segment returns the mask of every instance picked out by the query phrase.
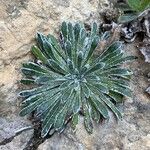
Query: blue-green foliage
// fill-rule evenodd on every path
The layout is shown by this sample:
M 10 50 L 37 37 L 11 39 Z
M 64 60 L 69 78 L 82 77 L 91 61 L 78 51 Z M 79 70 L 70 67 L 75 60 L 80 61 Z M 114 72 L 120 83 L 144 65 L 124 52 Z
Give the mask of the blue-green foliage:
M 33 112 L 34 110 L 36 116 L 40 118 L 42 123 L 42 129 L 41 134 L 43 138 L 51 131 L 56 131 L 61 132 L 66 126 L 69 121 L 74 129 L 78 123 L 80 114 L 84 115 L 84 123 L 86 130 L 90 133 L 92 133 L 93 127 L 93 121 L 99 122 L 103 118 L 108 119 L 109 115 L 108 111 L 111 110 L 117 118 L 121 118 L 122 116 L 120 112 L 114 105 L 122 101 L 123 96 L 131 97 L 131 91 L 129 87 L 129 80 L 132 73 L 130 70 L 120 67 L 124 62 L 132 60 L 134 56 L 124 56 L 122 48 L 122 43 L 118 41 L 109 46 L 95 59 L 94 52 L 101 40 L 103 40 L 108 37 L 108 33 L 99 34 L 97 23 L 92 24 L 91 31 L 87 31 L 83 25 L 79 24 L 74 24 L 63 22 L 61 26 L 61 38 L 59 41 L 52 35 L 45 36 L 39 32 L 37 35 L 37 46 L 33 46 L 31 50 L 33 54 L 36 58 L 36 62 L 30 62 L 23 64 L 22 71 L 25 78 L 21 80 L 21 83 L 26 84 L 36 85 L 36 88 L 34 88 L 20 92 L 20 96 L 24 98 L 22 104 L 23 107 L 20 113 L 21 117 Z

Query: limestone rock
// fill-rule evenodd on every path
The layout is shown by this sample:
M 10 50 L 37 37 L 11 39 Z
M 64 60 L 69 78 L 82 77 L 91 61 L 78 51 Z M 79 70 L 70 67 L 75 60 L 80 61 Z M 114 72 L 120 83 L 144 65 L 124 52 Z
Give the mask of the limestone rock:
M 140 45 L 139 49 L 142 54 L 143 54 L 145 61 L 145 62 L 150 63 L 150 37 L 145 37 L 143 41 Z
M 16 135 L 19 131 L 20 130 L 26 127 L 31 126 L 31 123 L 26 119 L 21 117 L 20 118 L 18 114 L 19 112 L 19 101 L 17 97 L 17 91 L 18 87 L 17 83 L 20 77 L 19 72 L 19 67 L 20 61 L 18 61 L 19 64 L 15 63 L 5 64 L 4 63 L 5 67 L 0 69 L 0 150 L 12 150 L 16 149 L 19 150 L 23 150 L 23 149 L 28 141 L 29 141 L 33 134 L 33 130 L 25 131 L 21 133 Z
M 21 134 L 15 137 L 14 138 L 12 141 L 4 145 L 0 145 L 0 150 L 23 150 L 26 146 L 27 143 L 32 136 L 33 132 L 34 131 L 27 131 L 25 132 L 24 132 Z
M 0 3 L 0 66 L 0 142 L 13 136 L 17 130 L 31 125 L 31 122 L 25 118 L 18 117 L 19 109 L 19 105 L 20 101 L 17 97 L 17 93 L 19 92 L 20 88 L 19 80 L 21 79 L 21 71 L 20 73 L 21 64 L 31 59 L 30 50 L 31 45 L 35 42 L 34 38 L 37 31 L 39 31 L 45 34 L 49 33 L 57 35 L 61 22 L 64 21 L 80 22 L 81 21 L 89 24 L 94 21 L 100 23 L 101 16 L 99 16 L 99 12 L 104 10 L 106 7 L 109 8 L 109 0 L 34 0 L 1 0 Z M 116 123 L 115 119 L 113 118 L 107 122 L 103 122 L 99 125 L 95 125 L 95 129 L 93 135 L 88 135 L 82 124 L 82 118 L 74 134 L 70 128 L 61 135 L 56 134 L 52 137 L 39 145 L 38 150 L 49 150 L 53 149 L 60 150 L 66 149 L 75 150 L 94 150 L 98 149 L 105 150 L 112 150 L 110 149 L 118 150 L 122 149 L 127 150 L 131 149 L 136 150 L 145 150 L 150 149 L 149 140 L 149 135 L 150 127 L 149 97 L 144 93 L 144 89 L 147 85 L 147 80 L 144 75 L 148 70 L 149 68 L 139 54 L 134 44 L 126 46 L 126 52 L 140 57 L 140 58 L 129 66 L 134 72 L 133 81 L 132 79 L 131 87 L 133 90 L 133 98 L 125 100 L 125 105 L 121 107 L 124 114 L 123 120 Z M 0 145 L 0 150 L 23 150 L 27 143 L 33 135 L 33 130 L 29 130 L 21 133 L 20 135 L 16 136 L 9 143 L 9 141 L 4 145 Z
M 150 94 L 150 88 L 149 86 L 146 90 L 146 92 Z
M 27 131 L 20 134 L 9 141 L 7 140 L 15 135 L 16 131 L 27 126 L 32 124 L 27 119 L 19 117 L 18 114 L 20 109 L 19 106 L 20 101 L 17 97 L 19 90 L 20 85 L 19 81 L 21 78 L 20 67 L 21 69 L 21 64 L 31 58 L 29 53 L 31 45 L 34 43 L 34 38 L 37 31 L 39 31 L 47 34 L 47 33 L 51 32 L 56 34 L 59 28 L 60 23 L 65 20 L 72 21 L 82 21 L 90 23 L 92 19 L 98 21 L 98 14 L 97 12 L 98 0 L 94 0 L 90 1 L 86 0 L 81 1 L 79 0 L 20 0 L 1 0 L 0 5 L 0 55 L 0 117 L 0 142 L 5 143 L 6 144 L 0 146 L 0 149 L 5 150 L 23 150 L 29 140 L 32 136 L 33 130 Z M 8 141 L 6 143 L 4 141 Z

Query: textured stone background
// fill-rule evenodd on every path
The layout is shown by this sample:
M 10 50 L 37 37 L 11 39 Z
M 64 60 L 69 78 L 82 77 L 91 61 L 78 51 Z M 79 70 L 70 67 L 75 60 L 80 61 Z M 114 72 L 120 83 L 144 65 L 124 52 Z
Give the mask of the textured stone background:
M 17 99 L 17 94 L 19 90 L 19 86 L 18 82 L 21 77 L 20 69 L 21 63 L 25 62 L 31 58 L 30 52 L 30 48 L 34 41 L 34 36 L 37 31 L 45 33 L 51 33 L 57 35 L 60 23 L 65 20 L 68 21 L 83 21 L 91 24 L 92 20 L 99 22 L 101 18 L 98 12 L 102 11 L 109 6 L 106 0 L 0 0 L 0 150 L 22 150 L 25 148 L 27 143 L 33 135 L 33 129 L 22 133 L 10 141 L 5 140 L 16 134 L 14 133 L 24 127 L 30 126 L 32 124 L 25 118 L 18 117 L 19 107 L 19 99 Z M 129 54 L 137 55 L 139 59 L 127 66 L 134 71 L 134 75 L 131 84 L 133 91 L 133 97 L 130 99 L 126 99 L 124 106 L 120 106 L 124 115 L 123 120 L 117 123 L 113 118 L 106 122 L 104 122 L 100 125 L 95 125 L 95 130 L 92 135 L 88 135 L 82 125 L 82 117 L 75 133 L 68 129 L 64 134 L 60 135 L 56 134 L 51 138 L 46 140 L 38 146 L 38 150 L 150 150 L 150 107 L 149 96 L 144 93 L 144 89 L 148 86 L 148 79 L 146 75 L 150 72 L 149 66 L 145 63 L 143 58 L 136 47 L 136 43 L 127 45 L 125 50 Z

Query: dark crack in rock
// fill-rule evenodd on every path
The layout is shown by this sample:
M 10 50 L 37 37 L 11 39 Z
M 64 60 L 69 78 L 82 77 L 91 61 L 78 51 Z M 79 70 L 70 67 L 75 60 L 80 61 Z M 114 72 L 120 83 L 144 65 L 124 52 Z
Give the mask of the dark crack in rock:
M 150 94 L 150 88 L 149 86 L 146 90 L 146 92 Z
M 20 16 L 21 16 L 21 12 L 20 12 L 19 8 L 13 5 L 13 7 L 11 4 L 9 7 L 8 5 L 7 11 L 10 17 L 12 18 L 16 18 Z
M 150 94 L 150 85 L 146 90 L 147 93 Z M 148 79 L 149 77 L 148 81 L 150 82 L 150 71 L 148 74 Z M 150 84 L 150 83 L 149 82 L 149 84 Z
M 70 3 L 69 0 L 53 0 L 54 3 L 59 6 L 69 7 Z

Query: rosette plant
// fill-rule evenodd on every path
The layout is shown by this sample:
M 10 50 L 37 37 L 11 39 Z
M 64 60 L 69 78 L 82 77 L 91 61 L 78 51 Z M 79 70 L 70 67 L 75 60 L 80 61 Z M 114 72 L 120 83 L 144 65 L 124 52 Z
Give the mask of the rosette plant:
M 20 115 L 24 116 L 33 112 L 36 117 L 40 118 L 42 126 L 41 136 L 44 137 L 49 133 L 57 131 L 61 133 L 69 122 L 74 129 L 78 123 L 80 114 L 84 116 L 84 125 L 88 133 L 92 133 L 93 127 L 93 121 L 99 122 L 102 119 L 109 119 L 109 111 L 112 111 L 117 118 L 121 118 L 122 116 L 119 110 L 117 109 L 116 104 L 122 101 L 123 96 L 131 97 L 131 91 L 129 87 L 129 80 L 132 73 L 131 71 L 122 67 L 122 63 L 133 59 L 133 56 L 124 56 L 122 48 L 122 43 L 117 41 L 108 46 L 99 56 L 95 56 L 94 52 L 101 41 L 108 37 L 108 33 L 100 34 L 96 23 L 92 24 L 91 31 L 86 31 L 84 25 L 78 23 L 74 24 L 63 22 L 61 26 L 61 34 L 59 42 L 54 36 L 48 34 L 46 36 L 40 33 L 37 34 L 37 46 L 33 46 L 31 50 L 36 59 L 34 62 L 23 63 L 22 72 L 25 78 L 21 80 L 22 84 L 31 84 L 33 88 L 20 92 L 20 96 L 23 97 L 22 108 Z

